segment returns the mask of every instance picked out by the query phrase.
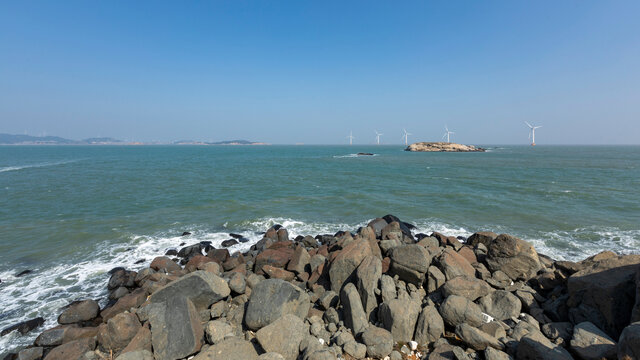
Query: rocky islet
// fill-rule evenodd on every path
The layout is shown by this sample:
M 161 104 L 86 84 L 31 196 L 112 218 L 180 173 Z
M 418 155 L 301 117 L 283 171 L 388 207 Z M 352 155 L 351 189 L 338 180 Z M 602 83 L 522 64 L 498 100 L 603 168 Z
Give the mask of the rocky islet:
M 287 230 L 277 225 L 267 230 L 263 238 L 244 253 L 229 253 L 228 248 L 214 249 L 209 242 L 188 246 L 170 255 L 158 257 L 138 272 L 119 268 L 112 270 L 107 285 L 110 301 L 102 310 L 93 299 L 75 301 L 60 311 L 58 325 L 43 331 L 30 347 L 10 353 L 4 359 L 120 359 L 154 359 L 158 360 L 197 359 L 455 359 L 640 359 L 640 255 L 620 255 L 607 251 L 578 262 L 556 261 L 538 253 L 526 241 L 504 234 L 479 232 L 464 240 L 440 234 L 412 234 L 412 226 L 389 214 L 357 230 L 290 239 Z M 2 330 L 2 335 L 15 330 L 25 334 L 43 324 L 40 318 Z

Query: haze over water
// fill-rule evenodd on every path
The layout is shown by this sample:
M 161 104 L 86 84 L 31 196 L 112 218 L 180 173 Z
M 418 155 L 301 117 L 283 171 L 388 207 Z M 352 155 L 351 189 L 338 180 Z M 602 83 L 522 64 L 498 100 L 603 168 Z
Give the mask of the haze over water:
M 408 153 L 400 146 L 253 146 L 235 147 L 213 146 L 112 146 L 0 147 L 0 238 L 6 240 L 0 243 L 0 328 L 37 316 L 45 316 L 47 328 L 54 325 L 58 309 L 71 301 L 87 297 L 104 298 L 109 269 L 120 265 L 138 270 L 171 247 L 207 240 L 218 246 L 232 232 L 240 233 L 252 240 L 230 250 L 246 250 L 271 224 L 284 224 L 293 236 L 355 230 L 370 219 L 390 213 L 416 225 L 419 232 L 437 231 L 462 237 L 481 230 L 509 233 L 532 242 L 538 251 L 558 259 L 577 260 L 606 249 L 628 254 L 640 248 L 640 146 L 497 146 L 484 153 Z M 20 338 L 16 333 L 0 338 L 0 350 L 33 341 L 34 334 Z M 15 274 L 28 268 L 34 273 L 16 279 Z M 359 151 L 374 152 L 375 156 L 354 156 Z M 183 231 L 192 231 L 192 236 L 179 237 Z

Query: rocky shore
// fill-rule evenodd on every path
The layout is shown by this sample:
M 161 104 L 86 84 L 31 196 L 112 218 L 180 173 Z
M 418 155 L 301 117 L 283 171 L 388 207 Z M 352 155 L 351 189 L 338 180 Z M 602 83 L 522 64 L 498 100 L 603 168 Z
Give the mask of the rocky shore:
M 115 359 L 171 360 L 184 359 L 202 360 L 251 359 L 273 360 L 386 359 L 487 359 L 640 359 L 640 255 L 619 255 L 606 251 L 579 262 L 557 261 L 538 253 L 529 243 L 509 235 L 481 231 L 464 240 L 438 233 L 413 234 L 413 226 L 389 215 L 372 220 L 366 227 L 326 235 L 289 237 L 287 230 L 277 225 L 267 230 L 263 238 L 244 253 L 231 253 L 225 248 L 218 250 L 205 241 L 153 259 L 149 267 L 137 272 L 121 268 L 112 269 L 108 282 L 109 304 L 102 309 L 94 299 L 73 302 L 61 310 L 57 325 L 41 332 L 32 346 L 8 355 L 4 359 L 36 360 Z M 2 331 L 32 332 L 43 323 L 36 319 Z
M 476 147 L 472 145 L 466 145 L 453 143 L 443 142 L 418 142 L 409 145 L 404 151 L 419 152 L 483 152 L 487 151 L 484 148 Z

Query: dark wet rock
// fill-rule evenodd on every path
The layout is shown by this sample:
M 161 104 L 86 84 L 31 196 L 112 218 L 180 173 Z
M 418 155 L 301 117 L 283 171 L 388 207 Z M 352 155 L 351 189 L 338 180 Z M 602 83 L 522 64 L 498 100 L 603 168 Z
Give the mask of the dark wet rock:
M 375 234 L 376 234 L 376 237 L 380 238 L 381 236 L 382 229 L 383 229 L 388 225 L 387 221 L 381 218 L 377 218 L 370 221 L 367 226 L 373 229 Z
M 33 273 L 33 270 L 27 269 L 28 270 L 24 270 L 20 272 L 15 275 L 16 277 L 20 277 Z
M 247 327 L 253 330 L 257 330 L 271 323 L 286 314 L 293 314 L 303 319 L 306 317 L 310 306 L 309 297 L 305 292 L 298 287 L 279 279 L 268 279 L 260 282 L 253 288 L 247 306 L 244 320 Z
M 135 287 L 136 283 L 135 284 L 135 279 L 138 273 L 134 271 L 128 271 L 124 269 L 119 269 L 112 272 L 111 276 L 108 283 L 107 287 L 110 291 L 119 287 L 123 287 L 130 288 Z
M 588 320 L 613 338 L 617 338 L 624 327 L 629 324 L 635 302 L 636 285 L 635 280 L 636 271 L 640 265 L 640 255 L 611 256 L 607 254 L 599 254 L 584 261 L 585 268 L 571 275 L 567 283 L 569 298 L 566 304 L 570 307 L 569 316 L 573 323 L 579 323 Z
M 388 330 L 374 326 L 369 326 L 367 330 L 362 335 L 362 340 L 367 348 L 367 354 L 369 357 L 381 359 L 390 354 L 393 349 L 393 336 Z
M 618 344 L 618 359 L 624 360 L 631 359 L 640 359 L 640 322 L 636 322 L 624 328 L 619 339 Z
M 499 270 L 505 273 L 513 280 L 527 280 L 533 277 L 541 267 L 537 253 L 531 244 L 518 238 L 506 234 L 502 234 L 497 236 L 495 240 L 490 243 L 486 260 L 488 266 L 491 271 L 495 271 Z
M 418 286 L 424 283 L 426 274 L 432 259 L 432 258 L 428 251 L 422 246 L 414 244 L 396 247 L 390 250 L 390 254 L 389 256 L 391 260 L 390 267 L 390 272 L 395 275 L 398 275 L 401 280 Z
M 65 310 L 62 312 L 58 318 L 58 323 L 63 324 L 69 324 L 92 320 L 98 316 L 100 309 L 98 303 L 94 300 L 83 300 L 74 302 L 67 306 Z
M 586 360 L 615 359 L 617 352 L 616 342 L 590 322 L 584 322 L 579 324 L 575 325 L 572 338 L 570 342 L 571 350 L 581 359 Z
M 412 340 L 416 326 L 417 319 L 421 309 L 419 303 L 406 299 L 393 299 L 387 302 L 383 302 L 380 306 L 378 315 L 380 320 L 384 326 L 384 328 L 390 331 L 395 342 L 400 341 L 407 342 Z
M 210 272 L 202 271 L 195 271 L 172 282 L 158 290 L 152 295 L 150 299 L 152 303 L 166 302 L 170 299 L 180 297 L 185 297 L 190 300 L 198 311 L 206 309 L 212 304 L 230 295 L 230 289 L 226 282 L 221 278 Z
M 180 249 L 178 253 L 178 256 L 187 260 L 197 255 L 202 255 L 202 248 L 201 244 L 195 244 L 193 245 L 187 246 Z
M 185 231 L 184 231 L 181 236 L 186 236 L 191 235 L 191 232 Z
M 359 294 L 356 288 L 352 283 L 349 283 L 343 287 L 340 298 L 343 306 L 343 312 L 345 325 L 352 330 L 354 334 L 358 334 L 364 331 L 368 326 L 368 319 L 363 307 Z
M 44 323 L 44 318 L 40 317 L 35 318 L 15 324 L 4 329 L 0 332 L 0 336 L 4 336 L 8 334 L 13 331 L 16 331 L 23 335 L 40 326 Z
M 275 352 L 281 354 L 287 360 L 296 360 L 299 353 L 300 344 L 304 336 L 308 332 L 302 319 L 292 314 L 286 314 L 270 324 L 262 328 L 256 332 L 256 339 L 265 351 L 270 352 Z
M 192 360 L 255 360 L 258 358 L 258 354 L 254 346 L 249 342 L 237 337 L 229 337 L 223 341 L 206 349 L 195 356 Z
M 229 259 L 230 255 L 228 249 L 212 249 L 208 251 L 206 256 L 212 259 L 217 263 L 221 265 L 227 261 Z
M 187 298 L 183 296 L 171 296 L 164 301 L 153 303 L 147 306 L 147 312 L 151 329 L 152 344 L 156 360 L 172 360 L 184 358 L 199 351 L 202 345 L 202 341 L 204 333 L 197 310 L 193 303 Z
M 457 295 L 462 296 L 472 301 L 489 294 L 493 290 L 486 282 L 473 277 L 463 276 L 459 276 L 445 282 L 445 283 L 442 287 L 442 293 L 445 298 L 451 295 Z
M 230 239 L 228 240 L 222 241 L 221 246 L 226 247 L 230 247 L 238 244 L 239 243 L 238 240 L 234 239 Z
M 472 326 L 477 327 L 483 324 L 482 316 L 482 312 L 479 306 L 464 297 L 455 295 L 451 295 L 444 300 L 439 309 L 440 313 L 445 323 L 453 327 L 465 322 Z
M 487 247 L 491 244 L 491 242 L 497 238 L 498 234 L 488 231 L 480 231 L 482 232 L 477 232 L 473 234 L 467 239 L 466 243 L 474 247 L 475 247 L 479 244 L 482 244 Z
M 169 249 L 165 252 L 165 256 L 177 256 L 178 252 L 177 249 Z
M 417 321 L 414 339 L 420 344 L 427 344 L 432 343 L 439 339 L 444 333 L 445 328 L 443 319 L 435 306 L 426 306 L 421 311 Z
M 181 270 L 181 267 L 169 258 L 165 256 L 157 257 L 151 262 L 150 266 L 153 270 L 165 272 L 169 273 L 172 272 Z

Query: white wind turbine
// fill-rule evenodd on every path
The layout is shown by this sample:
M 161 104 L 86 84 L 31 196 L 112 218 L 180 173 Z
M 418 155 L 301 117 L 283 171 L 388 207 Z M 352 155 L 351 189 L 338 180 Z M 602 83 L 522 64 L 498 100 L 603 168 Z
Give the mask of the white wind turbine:
M 525 124 L 530 128 L 529 137 L 532 141 L 531 146 L 535 146 L 535 130 L 543 126 L 533 126 L 527 122 L 525 120 Z
M 346 137 L 349 139 L 349 144 L 352 145 L 352 142 L 355 137 L 351 134 L 353 133 L 351 131 L 349 136 Z
M 450 131 L 446 125 L 445 128 L 446 132 L 444 134 L 442 138 L 444 139 L 446 136 L 447 140 L 447 143 L 450 143 L 450 134 L 454 134 L 455 132 Z
M 413 134 L 407 132 L 406 129 L 403 129 L 404 134 L 403 137 L 405 142 L 405 146 L 408 146 L 408 136 Z
M 380 136 L 384 135 L 382 133 L 378 133 L 377 130 L 374 130 L 376 134 L 376 137 L 377 145 L 380 145 Z

